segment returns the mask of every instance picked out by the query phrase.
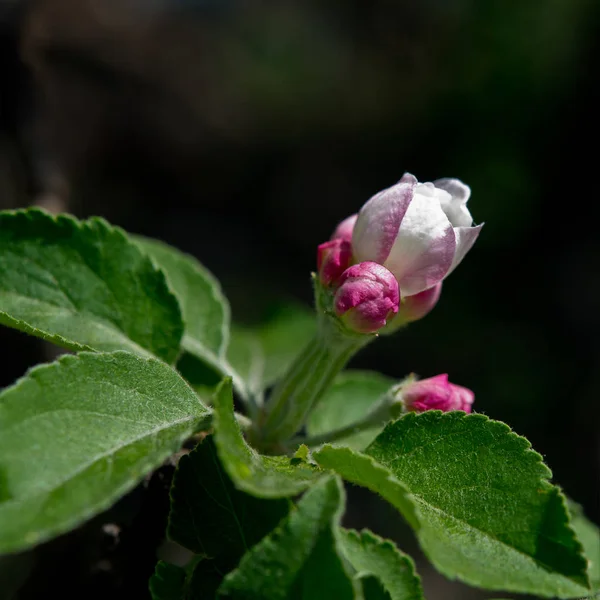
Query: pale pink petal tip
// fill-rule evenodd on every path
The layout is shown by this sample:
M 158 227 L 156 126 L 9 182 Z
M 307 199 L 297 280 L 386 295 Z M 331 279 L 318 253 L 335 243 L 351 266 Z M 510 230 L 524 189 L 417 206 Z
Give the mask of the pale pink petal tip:
M 399 183 L 374 195 L 361 209 L 354 227 L 352 239 L 353 251 L 357 259 L 361 261 L 373 261 L 383 264 L 387 259 L 397 237 L 401 224 L 413 198 L 415 185 L 411 180 L 403 181 L 402 179 Z
M 417 178 L 413 175 L 411 173 L 405 172 L 399 181 L 399 183 L 407 183 L 412 185 L 416 185 L 418 182 Z
M 442 284 L 441 282 L 422 292 L 408 297 L 404 297 L 401 304 L 398 318 L 404 323 L 410 323 L 419 320 L 429 314 L 437 304 L 441 295 Z
M 360 333 L 373 333 L 385 326 L 388 319 L 397 314 L 400 298 L 400 294 L 396 278 L 384 267 L 376 263 L 367 261 L 353 266 L 345 270 L 338 282 L 339 286 L 334 299 L 334 306 L 336 313 L 350 330 Z
M 355 223 L 358 217 L 358 214 L 353 214 L 342 221 L 338 225 L 331 238 L 333 240 L 337 239 L 341 239 L 351 243 Z
M 433 181 L 436 188 L 445 190 L 451 195 L 452 199 L 464 203 L 468 201 L 471 194 L 471 190 L 469 186 L 465 184 L 460 180 L 455 178 L 441 178 Z
M 433 377 L 413 382 L 408 384 L 400 390 L 401 400 L 404 405 L 405 410 L 419 413 L 429 410 L 439 410 L 446 412 L 459 410 L 470 414 L 475 394 L 467 388 L 449 382 L 447 373 Z

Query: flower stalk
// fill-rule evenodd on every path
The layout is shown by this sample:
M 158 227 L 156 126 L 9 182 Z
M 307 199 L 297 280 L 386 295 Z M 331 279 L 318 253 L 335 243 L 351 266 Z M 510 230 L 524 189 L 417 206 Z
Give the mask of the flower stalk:
M 466 206 L 471 189 L 457 179 L 443 179 L 430 183 L 419 183 L 415 177 L 406 173 L 397 184 L 373 196 L 358 213 L 347 218 L 339 224 L 330 240 L 319 245 L 317 252 L 318 274 L 313 275 L 318 323 L 317 336 L 304 350 L 274 390 L 267 403 L 260 407 L 249 437 L 256 446 L 267 452 L 284 452 L 332 381 L 354 354 L 380 333 L 391 333 L 429 313 L 439 300 L 442 282 L 462 260 L 477 238 L 482 225 L 476 227 Z M 403 398 L 405 409 L 420 411 L 432 408 L 469 410 L 470 405 L 466 396 L 458 404 L 453 400 L 460 388 L 437 379 L 423 382 L 412 388 L 413 396 Z M 379 424 L 397 413 L 398 399 L 387 399 L 365 421 L 331 434 L 344 437 L 358 428 L 374 426 L 373 419 Z
M 336 315 L 332 307 L 332 298 L 315 277 L 315 290 L 318 320 L 318 328 L 314 339 L 309 343 L 281 381 L 274 389 L 259 418 L 257 425 L 251 436 L 260 447 L 266 449 L 280 449 L 304 424 L 309 414 L 332 381 L 354 355 L 376 336 L 369 334 L 363 334 L 350 331 Z
M 402 404 L 394 400 L 393 393 L 388 393 L 378 402 L 374 406 L 368 413 L 361 418 L 343 427 L 318 435 L 306 437 L 297 437 L 292 439 L 289 443 L 289 451 L 293 451 L 301 444 L 311 447 L 319 446 L 323 444 L 336 442 L 347 438 L 353 435 L 379 427 L 400 417 L 404 411 Z

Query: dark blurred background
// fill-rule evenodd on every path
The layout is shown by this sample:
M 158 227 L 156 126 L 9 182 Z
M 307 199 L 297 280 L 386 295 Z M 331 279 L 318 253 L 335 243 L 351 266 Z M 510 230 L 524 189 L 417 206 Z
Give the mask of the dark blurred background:
M 129 230 L 163 239 L 195 255 L 222 280 L 237 320 L 253 320 L 275 296 L 311 304 L 309 273 L 314 267 L 316 245 L 328 238 L 337 222 L 360 207 L 375 192 L 394 183 L 407 170 L 424 182 L 443 176 L 460 177 L 472 187 L 471 213 L 486 225 L 473 251 L 446 283 L 440 304 L 429 317 L 400 335 L 373 344 L 352 363 L 400 378 L 411 370 L 425 377 L 448 371 L 452 380 L 476 391 L 476 410 L 506 422 L 532 442 L 569 496 L 583 504 L 589 517 L 600 523 L 600 401 L 596 386 L 600 359 L 600 207 L 597 178 L 600 92 L 600 4 L 595 0 L 329 0 L 279 1 L 217 0 L 0 0 L 0 209 L 38 204 L 81 216 L 100 215 Z M 28 577 L 18 599 L 38 598 L 56 588 L 58 597 L 144 598 L 145 580 L 155 549 L 148 537 L 160 538 L 165 524 L 159 519 L 150 534 L 139 517 L 165 506 L 166 472 L 124 501 L 124 533 L 118 540 L 103 517 L 23 558 L 13 571 Z M 347 523 L 396 537 L 403 549 L 419 554 L 395 512 L 370 496 L 354 489 Z M 8 385 L 34 363 L 47 359 L 47 349 L 38 341 L 3 328 L 1 385 Z M 428 600 L 494 598 L 445 580 L 420 563 Z

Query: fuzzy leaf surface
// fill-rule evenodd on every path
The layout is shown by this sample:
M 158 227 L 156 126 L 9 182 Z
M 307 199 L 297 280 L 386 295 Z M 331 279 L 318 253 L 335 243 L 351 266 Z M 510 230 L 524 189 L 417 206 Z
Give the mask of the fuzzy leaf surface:
M 311 413 L 307 423 L 307 432 L 310 437 L 326 433 L 349 425 L 366 415 L 380 397 L 392 387 L 394 380 L 375 372 L 349 370 L 341 373 L 325 393 Z M 362 450 L 368 446 L 383 429 L 382 426 L 354 434 L 335 443 L 335 445 L 343 445 L 358 450 Z
M 338 526 L 343 510 L 344 494 L 342 484 L 337 478 L 329 477 L 319 481 L 302 497 L 297 506 L 275 531 L 262 540 L 243 557 L 237 569 L 226 576 L 219 590 L 218 598 L 236 598 L 247 600 L 331 600 L 353 600 L 358 597 L 358 584 L 353 582 L 341 555 L 338 534 Z
M 67 354 L 52 364 L 35 367 L 14 385 L 0 393 L 0 553 L 24 549 L 70 529 L 108 507 L 178 449 L 186 438 L 207 424 L 210 413 L 183 379 L 169 366 L 157 359 L 144 359 L 127 352 Z
M 213 275 L 192 256 L 184 253 L 160 241 L 136 236 L 135 241 L 159 268 L 163 270 L 172 289 L 179 301 L 185 326 L 185 330 L 181 347 L 187 352 L 214 365 L 223 361 L 229 339 L 230 311 L 228 302 L 222 292 L 220 285 Z
M 414 563 L 410 557 L 399 550 L 393 542 L 379 537 L 367 530 L 359 532 L 352 530 L 341 530 L 341 545 L 343 553 L 357 572 L 357 577 L 375 576 L 379 581 L 381 586 L 390 600 L 424 600 L 420 578 L 416 575 Z M 368 592 L 365 600 L 370 600 Z
M 399 510 L 409 524 L 416 530 L 420 527 L 416 510 L 416 503 L 406 486 L 393 475 L 390 470 L 375 461 L 372 457 L 345 447 L 337 447 L 326 445 L 311 454 L 313 458 L 322 467 L 334 470 L 348 481 L 365 487 L 380 495 L 387 501 Z
M 483 416 L 430 411 L 419 415 L 410 414 L 389 425 L 366 450 L 365 456 L 355 452 L 356 460 L 350 461 L 348 449 L 328 447 L 312 455 L 319 464 L 335 470 L 350 481 L 363 485 L 387 497 L 394 482 L 399 482 L 404 492 L 403 501 L 412 500 L 414 513 L 405 515 L 415 529 L 424 551 L 439 570 L 450 578 L 459 578 L 472 585 L 489 589 L 530 593 L 545 597 L 575 598 L 584 596 L 589 592 L 585 560 L 581 552 L 581 546 L 569 524 L 564 498 L 558 489 L 549 483 L 550 472 L 525 439 L 513 433 L 506 425 Z M 382 467 L 390 476 L 381 480 Z M 375 461 L 371 468 L 366 467 L 368 458 Z M 373 480 L 371 472 L 377 474 L 380 482 Z M 402 510 L 403 504 L 394 503 Z M 383 489 L 381 481 L 389 487 Z
M 234 415 L 231 380 L 227 379 L 221 385 L 214 396 L 215 442 L 219 458 L 225 470 L 237 488 L 247 493 L 260 498 L 277 498 L 290 497 L 300 493 L 316 481 L 322 474 L 321 470 L 303 461 L 284 456 L 262 456 L 248 445 L 243 436 L 239 425 Z
M 0 212 L 0 323 L 39 337 L 71 350 L 126 350 L 145 356 L 153 355 L 172 363 L 179 353 L 183 324 L 177 300 L 170 291 L 164 276 L 140 250 L 120 229 L 111 226 L 102 219 L 94 218 L 81 222 L 68 215 L 52 216 L 38 209 Z

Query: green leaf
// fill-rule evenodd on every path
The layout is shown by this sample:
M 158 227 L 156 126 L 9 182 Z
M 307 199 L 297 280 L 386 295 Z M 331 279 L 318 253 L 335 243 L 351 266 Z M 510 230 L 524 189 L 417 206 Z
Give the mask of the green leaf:
M 256 392 L 268 387 L 281 378 L 316 332 L 316 322 L 314 312 L 295 305 L 275 305 L 270 307 L 259 325 L 252 327 L 236 326 L 232 329 L 230 346 L 228 350 L 229 361 L 248 383 L 249 388 Z
M 237 564 L 227 565 L 214 560 L 205 560 L 199 557 L 194 557 L 190 563 L 184 568 L 161 561 L 157 563 L 155 571 L 148 582 L 152 600 L 205 600 L 215 598 L 217 590 L 223 579 L 224 574 L 234 568 Z
M 330 445 L 326 445 L 312 453 L 312 458 L 322 467 L 334 470 L 350 482 L 359 484 L 379 494 L 386 500 L 400 511 L 406 520 L 413 528 L 418 529 L 420 525 L 416 511 L 416 503 L 409 491 L 387 468 L 381 465 L 369 456 L 357 452 L 345 447 L 334 447 Z
M 65 215 L 54 217 L 37 209 L 0 212 L 0 323 L 42 338 L 72 350 L 128 350 L 143 356 L 155 355 L 168 362 L 173 362 L 178 355 L 183 326 L 177 301 L 168 288 L 165 277 L 122 231 L 97 218 L 82 222 Z
M 157 359 L 143 359 L 126 352 L 109 353 L 84 353 L 64 356 L 54 363 L 34 368 L 13 386 L 0 393 L 0 553 L 11 552 L 31 546 L 70 529 L 108 507 L 181 446 L 182 442 L 194 432 L 207 425 L 211 414 L 183 379 L 169 366 Z
M 243 557 L 238 568 L 226 576 L 219 590 L 219 598 L 238 598 L 246 600 L 332 600 L 349 600 L 357 598 L 358 591 L 349 574 L 340 553 L 338 527 L 343 509 L 344 493 L 339 479 L 330 477 L 317 482 L 302 498 L 297 506 L 275 531 L 262 540 Z
M 182 348 L 187 352 L 214 365 L 219 365 L 224 359 L 229 337 L 230 313 L 229 305 L 218 282 L 211 273 L 207 270 L 194 258 L 160 241 L 136 236 L 134 240 L 151 258 L 157 266 L 163 270 L 171 287 L 179 301 L 185 325 L 185 331 L 182 341 Z
M 489 589 L 531 593 L 539 596 L 568 598 L 585 596 L 588 591 L 585 560 L 581 554 L 581 547 L 569 525 L 563 495 L 549 483 L 550 472 L 525 439 L 516 435 L 504 424 L 479 415 L 430 411 L 420 415 L 410 414 L 389 425 L 366 450 L 367 457 L 344 448 L 326 447 L 312 456 L 322 466 L 334 469 L 348 480 L 370 488 L 389 499 L 395 483 L 399 484 L 394 503 L 414 527 L 424 551 L 439 570 L 450 578 L 458 578 L 473 585 Z M 413 502 L 413 511 L 404 512 L 408 500 Z M 389 474 L 384 479 L 382 470 Z M 376 461 L 369 466 L 369 459 Z
M 230 572 L 237 566 L 238 560 L 234 562 L 220 559 L 200 560 L 194 566 L 190 574 L 188 581 L 189 583 L 187 600 L 214 600 L 217 596 L 217 590 L 221 584 L 226 573 Z
M 227 354 L 228 361 L 245 382 L 249 390 L 256 394 L 260 392 L 264 386 L 263 378 L 266 359 L 260 339 L 256 333 L 233 325 L 230 334 L 230 343 Z
M 371 575 L 365 575 L 358 578 L 362 586 L 362 591 L 364 600 L 390 600 L 390 596 L 383 586 L 380 580 Z
M 171 509 L 169 517 L 168 536 L 174 541 L 194 552 L 212 558 L 224 554 L 238 558 L 275 527 L 288 512 L 290 503 L 286 500 L 270 500 L 257 498 L 236 489 L 219 462 L 212 436 L 207 438 L 189 454 L 181 458 L 174 478 L 171 493 Z
M 392 541 L 381 538 L 366 530 L 359 532 L 352 530 L 341 530 L 341 543 L 344 555 L 357 572 L 357 576 L 362 578 L 369 575 L 374 576 L 380 581 L 390 600 L 423 600 L 424 596 L 419 577 L 415 574 L 415 567 L 411 558 L 399 551 Z M 370 595 L 365 597 L 370 600 Z
M 309 417 L 307 424 L 307 434 L 312 437 L 326 433 L 349 425 L 366 416 L 377 400 L 389 390 L 395 382 L 391 379 L 375 372 L 361 371 L 347 371 L 340 374 L 329 389 L 325 393 Z M 358 450 L 362 450 L 367 447 L 383 429 L 383 425 L 378 427 L 357 433 L 335 443 L 335 445 L 343 445 Z
M 162 561 L 158 561 L 155 570 L 149 581 L 149 588 L 152 600 L 184 600 L 188 597 L 186 591 L 186 581 L 187 577 L 186 570 L 180 567 Z
M 259 454 L 246 443 L 234 415 L 231 380 L 224 380 L 214 397 L 215 437 L 216 446 L 221 463 L 236 487 L 249 494 L 263 498 L 279 498 L 293 496 L 302 492 L 321 476 L 321 470 L 299 459 L 282 456 L 263 456 Z
M 571 525 L 575 532 L 584 549 L 585 554 L 589 562 L 588 573 L 593 591 L 600 592 L 600 529 L 593 523 L 586 518 L 580 505 L 568 499 L 568 506 L 571 517 Z

